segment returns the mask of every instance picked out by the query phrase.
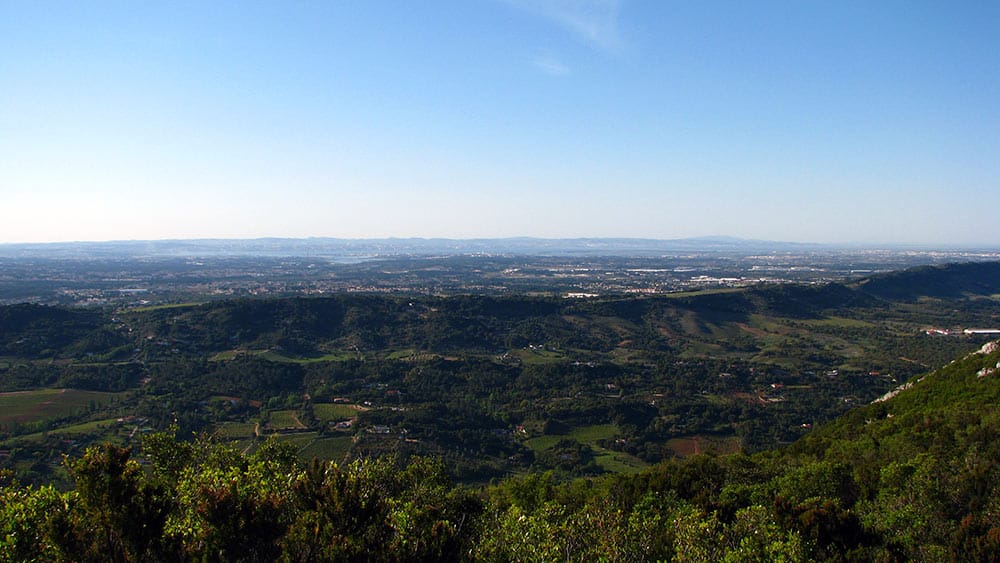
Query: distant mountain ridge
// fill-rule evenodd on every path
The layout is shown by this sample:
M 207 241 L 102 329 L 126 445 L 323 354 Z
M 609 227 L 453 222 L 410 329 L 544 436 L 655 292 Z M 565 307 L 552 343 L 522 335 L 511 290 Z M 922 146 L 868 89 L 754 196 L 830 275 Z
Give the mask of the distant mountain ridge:
M 743 239 L 723 235 L 674 239 L 617 238 L 573 238 L 559 239 L 526 237 L 462 239 L 426 238 L 347 239 L 333 238 L 283 238 L 166 240 L 0 244 L 0 256 L 17 257 L 33 256 L 47 258 L 86 257 L 139 257 L 258 256 L 308 256 L 351 259 L 414 255 L 499 254 L 573 256 L 653 256 L 681 252 L 733 252 L 786 251 L 834 248 L 828 245 Z

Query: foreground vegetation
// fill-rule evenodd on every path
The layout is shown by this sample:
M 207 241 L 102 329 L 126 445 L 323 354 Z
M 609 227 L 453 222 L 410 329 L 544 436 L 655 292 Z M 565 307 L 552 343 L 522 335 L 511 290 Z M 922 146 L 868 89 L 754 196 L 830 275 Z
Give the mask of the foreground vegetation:
M 1000 559 L 1000 416 L 994 407 L 1000 399 L 1000 344 L 994 344 L 925 376 L 891 398 L 854 410 L 787 448 L 751 455 L 697 456 L 660 463 L 637 474 L 559 481 L 552 472 L 525 475 L 482 488 L 454 486 L 440 461 L 423 457 L 360 459 L 347 464 L 316 461 L 303 467 L 290 447 L 270 439 L 247 451 L 205 438 L 190 442 L 178 442 L 169 432 L 146 435 L 140 453 L 110 444 L 89 448 L 81 458 L 66 462 L 75 486 L 66 492 L 7 481 L 0 490 L 0 561 L 342 561 L 353 560 L 408 561 L 590 561 L 594 560 L 757 561 L 853 560 L 994 561 Z

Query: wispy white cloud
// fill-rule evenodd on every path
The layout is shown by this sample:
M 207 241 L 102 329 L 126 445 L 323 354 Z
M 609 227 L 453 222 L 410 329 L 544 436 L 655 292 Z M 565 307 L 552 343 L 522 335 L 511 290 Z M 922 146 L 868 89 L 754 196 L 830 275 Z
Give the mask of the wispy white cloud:
M 566 76 L 571 74 L 571 69 L 554 55 L 546 53 L 533 58 L 532 63 L 537 69 L 546 74 L 553 76 Z
M 549 20 L 572 32 L 596 48 L 609 51 L 617 51 L 623 49 L 623 42 L 619 28 L 619 15 L 624 0 L 504 0 L 507 4 Z

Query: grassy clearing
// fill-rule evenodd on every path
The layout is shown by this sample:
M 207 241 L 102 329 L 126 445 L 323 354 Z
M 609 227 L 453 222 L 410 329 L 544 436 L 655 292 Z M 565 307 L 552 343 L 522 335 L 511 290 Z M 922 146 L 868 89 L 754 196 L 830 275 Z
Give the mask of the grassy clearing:
M 270 412 L 269 423 L 270 428 L 279 430 L 286 429 L 302 429 L 306 428 L 298 418 L 298 410 L 279 410 Z
M 648 465 L 644 461 L 626 453 L 609 450 L 597 445 L 598 441 L 614 438 L 620 431 L 615 424 L 605 424 L 603 425 L 594 425 L 577 428 L 571 431 L 569 436 L 581 443 L 590 446 L 595 453 L 595 462 L 606 471 L 614 473 L 636 473 Z
M 408 360 L 415 357 L 424 354 L 413 348 L 407 348 L 405 349 L 398 350 L 388 353 L 386 356 L 387 359 L 394 360 Z
M 293 357 L 281 354 L 268 350 L 245 350 L 235 349 L 220 352 L 215 354 L 208 359 L 211 361 L 228 361 L 244 355 L 251 356 L 257 356 L 272 362 L 306 364 L 341 361 L 352 359 L 357 357 L 357 353 L 351 352 L 338 352 L 312 357 Z
M 314 414 L 317 419 L 325 422 L 332 421 L 337 421 L 346 419 L 356 417 L 360 411 L 355 405 L 337 404 L 324 403 L 322 404 L 313 404 L 313 410 Z
M 550 448 L 563 439 L 571 439 L 583 444 L 593 447 L 601 440 L 613 438 L 618 432 L 617 426 L 613 424 L 605 424 L 601 425 L 594 425 L 575 428 L 565 435 L 546 435 L 534 437 L 524 441 L 524 445 L 535 451 L 541 451 Z
M 564 353 L 550 350 L 540 349 L 523 349 L 512 351 L 512 354 L 520 358 L 523 364 L 528 365 L 540 365 L 558 362 L 565 360 L 566 356 Z
M 269 361 L 279 362 L 303 364 L 344 361 L 357 358 L 358 354 L 354 352 L 338 352 L 312 357 L 290 357 L 266 350 L 261 356 Z
M 51 430 L 49 434 L 73 435 L 91 434 L 107 430 L 114 430 L 118 428 L 117 418 L 110 418 L 67 426 Z
M 334 437 L 332 438 L 323 438 L 317 439 L 307 445 L 299 451 L 299 457 L 304 460 L 310 460 L 313 458 L 318 458 L 322 460 L 330 460 L 338 462 L 346 458 L 353 445 L 353 438 L 349 437 Z
M 318 432 L 302 432 L 304 433 L 286 434 L 277 435 L 279 441 L 293 445 L 300 451 L 311 445 L 318 438 Z
M 605 424 L 603 425 L 594 425 L 575 428 L 569 433 L 569 437 L 574 439 L 582 443 L 594 446 L 597 441 L 612 438 L 619 433 L 616 425 L 612 424 Z
M 115 393 L 77 390 L 71 389 L 39 389 L 41 390 L 0 393 L 0 424 L 13 421 L 26 422 L 78 414 L 93 407 L 98 408 L 107 404 L 114 398 L 121 398 L 125 393 Z
M 635 457 L 625 453 L 609 450 L 598 445 L 599 441 L 613 438 L 620 432 L 615 424 L 603 424 L 575 428 L 565 435 L 544 435 L 528 439 L 523 444 L 537 453 L 553 447 L 562 439 L 570 439 L 590 447 L 595 452 L 595 462 L 606 471 L 613 473 L 636 473 L 648 465 Z
M 73 437 L 100 434 L 100 440 L 122 444 L 130 431 L 119 431 L 119 426 L 116 418 L 109 418 L 56 428 L 50 430 L 17 436 L 6 442 L 40 442 L 49 436 Z
M 524 445 L 536 452 L 542 451 L 550 448 L 556 444 L 561 439 L 566 436 L 546 435 L 534 437 L 524 441 Z
M 594 458 L 596 463 L 606 471 L 611 473 L 630 474 L 637 473 L 648 465 L 633 456 L 619 452 L 614 452 L 598 448 L 593 448 L 599 453 Z

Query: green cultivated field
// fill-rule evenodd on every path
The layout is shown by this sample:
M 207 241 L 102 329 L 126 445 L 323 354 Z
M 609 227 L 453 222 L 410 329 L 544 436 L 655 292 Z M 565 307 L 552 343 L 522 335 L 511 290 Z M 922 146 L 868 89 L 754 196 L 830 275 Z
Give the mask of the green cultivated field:
M 310 460 L 315 457 L 321 459 L 339 462 L 345 458 L 353 444 L 353 438 L 349 437 L 317 438 L 299 451 L 299 457 L 304 460 Z
M 279 435 L 278 439 L 283 443 L 287 443 L 293 445 L 300 451 L 309 446 L 314 442 L 315 442 L 318 436 L 318 432 L 305 432 L 293 434 Z
M 313 411 L 315 416 L 318 420 L 326 422 L 333 421 L 337 421 L 355 417 L 359 414 L 359 409 L 352 405 L 341 404 L 323 403 L 313 405 Z
M 227 350 L 213 355 L 209 361 L 226 361 L 234 359 L 240 356 L 256 356 L 274 362 L 306 364 L 318 363 L 334 361 L 343 361 L 357 357 L 357 354 L 352 352 L 338 352 L 312 357 L 291 357 L 268 350 Z
M 634 473 L 649 465 L 639 459 L 626 453 L 609 450 L 598 445 L 598 441 L 613 438 L 620 432 L 615 424 L 602 424 L 575 428 L 565 435 L 547 435 L 539 436 L 525 440 L 524 445 L 536 452 L 541 452 L 553 447 L 562 439 L 568 438 L 590 447 L 595 455 L 594 459 L 597 464 L 606 471 L 614 473 Z
M 18 436 L 8 441 L 24 443 L 29 442 L 43 442 L 47 436 L 57 436 L 67 438 L 87 436 L 96 436 L 101 440 L 120 444 L 124 442 L 131 431 L 129 427 L 119 428 L 116 418 L 109 418 L 56 428 L 47 431 L 28 434 Z
M 103 406 L 110 402 L 112 398 L 121 398 L 124 393 L 115 393 L 77 390 L 71 389 L 41 389 L 41 390 L 0 393 L 0 425 L 13 421 L 22 422 L 34 421 L 77 414 L 86 409 Z
M 298 420 L 298 411 L 294 410 L 280 410 L 270 412 L 269 426 L 274 429 L 300 429 L 306 427 Z
M 605 470 L 611 473 L 625 473 L 629 474 L 638 472 L 649 465 L 633 456 L 620 452 L 616 452 L 597 447 L 593 447 L 596 453 L 595 462 Z
M 542 451 L 552 447 L 564 436 L 544 435 L 525 440 L 524 444 L 531 449 L 536 452 Z
M 131 431 L 131 427 L 124 428 L 119 432 L 115 432 L 118 427 L 117 419 L 105 419 L 63 427 L 50 431 L 49 434 L 54 434 L 66 436 L 85 435 L 106 432 L 109 436 L 123 433 L 126 437 Z
M 553 363 L 565 360 L 565 355 L 560 352 L 551 350 L 539 349 L 534 350 L 528 349 L 524 349 L 511 352 L 515 355 L 526 365 L 540 365 Z
M 575 428 L 569 433 L 570 437 L 584 444 L 593 445 L 599 440 L 612 438 L 618 433 L 618 429 L 616 425 L 612 424 L 604 424 L 602 425 L 594 425 Z
M 265 359 L 276 362 L 283 362 L 303 364 L 307 364 L 334 361 L 343 361 L 357 357 L 357 354 L 349 352 L 336 352 L 314 357 L 291 357 L 283 355 L 270 351 L 266 351 L 260 355 Z
M 618 432 L 617 426 L 613 424 L 604 424 L 600 425 L 592 425 L 575 428 L 565 435 L 545 435 L 532 438 L 525 441 L 524 444 L 533 450 L 538 451 L 550 448 L 562 439 L 569 438 L 586 445 L 593 446 L 600 440 L 614 437 Z

